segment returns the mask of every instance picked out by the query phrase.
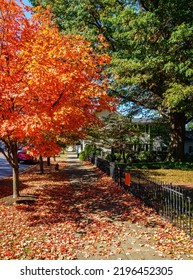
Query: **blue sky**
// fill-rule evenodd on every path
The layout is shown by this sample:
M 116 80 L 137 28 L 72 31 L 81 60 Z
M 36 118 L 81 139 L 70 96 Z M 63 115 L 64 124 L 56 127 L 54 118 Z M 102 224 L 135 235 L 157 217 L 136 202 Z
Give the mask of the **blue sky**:
M 23 3 L 26 5 L 32 6 L 31 5 L 28 0 L 23 0 Z
M 27 0 L 22 0 L 22 2 L 26 5 L 31 6 L 31 3 Z M 25 13 L 27 18 L 28 18 L 32 15 L 31 14 L 27 12 Z

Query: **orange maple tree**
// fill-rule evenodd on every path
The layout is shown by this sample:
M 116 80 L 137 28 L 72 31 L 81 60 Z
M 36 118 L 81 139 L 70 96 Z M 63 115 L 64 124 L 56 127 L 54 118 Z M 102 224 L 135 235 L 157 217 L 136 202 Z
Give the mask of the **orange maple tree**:
M 18 3 L 12 0 L 0 0 L 0 115 L 0 140 L 5 143 L 6 150 L 1 149 L 13 169 L 13 197 L 19 196 L 19 166 L 17 158 L 17 151 L 20 144 L 31 143 L 38 152 L 50 155 L 51 146 L 55 147 L 57 137 L 63 130 L 67 134 L 75 131 L 81 134 L 84 128 L 96 120 L 96 112 L 105 109 L 112 109 L 114 100 L 108 96 L 106 92 L 107 86 L 106 80 L 102 76 L 101 71 L 103 66 L 109 63 L 109 57 L 104 54 L 95 54 L 89 43 L 78 36 L 74 37 L 70 35 L 66 36 L 62 36 L 52 21 L 52 16 L 49 9 L 44 10 L 41 6 L 34 9 L 30 18 L 26 17 L 25 11 L 30 9 L 25 6 L 22 2 Z M 52 142 L 47 140 L 52 138 Z

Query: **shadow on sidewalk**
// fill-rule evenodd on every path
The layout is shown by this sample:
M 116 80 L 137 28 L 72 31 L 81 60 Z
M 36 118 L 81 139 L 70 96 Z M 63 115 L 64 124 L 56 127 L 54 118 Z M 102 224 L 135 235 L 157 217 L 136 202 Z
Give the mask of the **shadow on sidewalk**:
M 24 205 L 18 206 L 19 210 L 30 214 L 28 216 L 29 227 L 33 228 L 37 231 L 44 227 L 45 234 L 42 233 L 46 243 L 50 236 L 46 237 L 46 232 L 57 232 L 63 243 L 67 242 L 65 247 L 70 248 L 74 253 L 78 259 L 163 259 L 164 257 L 159 255 L 152 246 L 152 233 L 154 229 L 148 226 L 147 219 L 152 216 L 155 220 L 157 217 L 152 209 L 146 207 L 137 199 L 127 193 L 110 178 L 101 172 L 94 166 L 88 163 L 83 163 L 77 158 L 75 154 L 69 153 L 66 157 L 64 167 L 59 169 L 59 172 L 55 172 L 42 178 L 35 192 L 38 197 L 37 201 L 32 205 Z M 33 185 L 38 183 L 38 176 L 33 180 Z

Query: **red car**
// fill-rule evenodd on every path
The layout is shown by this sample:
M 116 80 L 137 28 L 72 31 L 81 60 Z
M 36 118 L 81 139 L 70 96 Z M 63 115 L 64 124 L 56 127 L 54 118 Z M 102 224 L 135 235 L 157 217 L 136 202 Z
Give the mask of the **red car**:
M 38 162 L 35 160 L 37 159 L 32 156 L 32 154 L 31 156 L 29 152 L 22 151 L 18 151 L 17 156 L 18 156 L 18 160 L 19 162 L 22 161 L 28 163 L 34 163 Z

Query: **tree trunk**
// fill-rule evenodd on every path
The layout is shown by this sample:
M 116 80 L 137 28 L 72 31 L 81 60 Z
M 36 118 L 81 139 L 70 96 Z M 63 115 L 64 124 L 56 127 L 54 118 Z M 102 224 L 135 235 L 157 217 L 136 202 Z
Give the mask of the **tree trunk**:
M 124 149 L 122 152 L 123 156 L 123 162 L 126 163 L 127 162 L 126 157 Z
M 13 169 L 13 198 L 15 198 L 19 197 L 19 168 L 18 168 L 14 166 Z
M 115 150 L 113 146 L 111 146 L 111 156 L 113 163 L 115 159 Z
M 182 160 L 184 160 L 184 152 L 185 132 L 185 126 L 186 118 L 184 113 L 180 113 L 176 112 L 171 114 L 170 114 L 169 118 L 170 126 L 170 139 L 169 152 L 169 156 L 168 154 L 169 159 Z
M 19 197 L 19 167 L 17 155 L 17 146 L 16 144 L 12 146 L 13 162 L 12 168 L 13 172 L 13 198 L 15 198 Z
M 50 166 L 50 157 L 47 157 L 47 166 Z
M 43 159 L 41 155 L 39 157 L 40 170 L 40 174 L 44 174 L 44 172 Z

